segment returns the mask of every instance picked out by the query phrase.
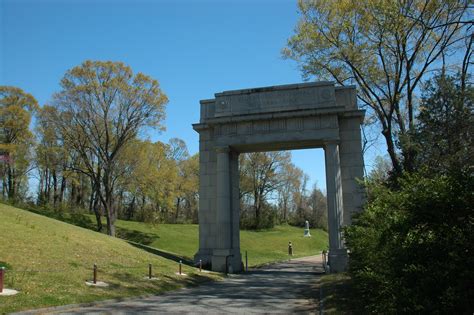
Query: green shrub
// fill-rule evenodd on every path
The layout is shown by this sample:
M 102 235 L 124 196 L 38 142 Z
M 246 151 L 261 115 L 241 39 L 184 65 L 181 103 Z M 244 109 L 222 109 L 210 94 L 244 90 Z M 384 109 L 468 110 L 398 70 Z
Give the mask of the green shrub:
M 370 185 L 371 196 L 366 210 L 356 217 L 353 225 L 345 230 L 347 246 L 350 252 L 349 272 L 353 280 L 354 290 L 354 305 L 360 313 L 471 313 L 474 309 L 474 232 L 473 228 L 474 218 L 474 183 L 472 175 L 442 176 L 427 178 L 420 175 L 409 175 L 400 180 L 397 192 L 379 184 Z

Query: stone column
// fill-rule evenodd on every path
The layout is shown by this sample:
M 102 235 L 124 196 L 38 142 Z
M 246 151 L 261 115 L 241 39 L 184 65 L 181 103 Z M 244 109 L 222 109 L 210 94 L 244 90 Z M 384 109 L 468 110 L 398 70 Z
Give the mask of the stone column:
M 217 205 L 216 219 L 217 227 L 217 240 L 216 247 L 220 249 L 226 249 L 231 247 L 230 229 L 231 217 L 230 172 L 230 166 L 229 155 L 230 151 L 228 147 L 219 147 L 217 150 L 217 170 L 216 174 L 217 178 L 217 185 L 216 189 Z
M 327 193 L 328 220 L 329 236 L 329 260 L 331 272 L 341 272 L 346 269 L 347 261 L 347 250 L 345 249 L 341 230 L 343 222 L 343 198 L 340 163 L 339 152 L 339 144 L 330 142 L 325 144 L 326 185 Z
M 231 223 L 231 198 L 230 183 L 231 179 L 230 168 L 230 151 L 229 147 L 216 147 L 217 159 L 216 182 L 216 247 L 213 251 L 212 262 L 212 269 L 215 271 L 225 271 L 226 257 L 232 254 L 230 250 L 232 246 L 231 241 L 231 234 L 232 230 Z

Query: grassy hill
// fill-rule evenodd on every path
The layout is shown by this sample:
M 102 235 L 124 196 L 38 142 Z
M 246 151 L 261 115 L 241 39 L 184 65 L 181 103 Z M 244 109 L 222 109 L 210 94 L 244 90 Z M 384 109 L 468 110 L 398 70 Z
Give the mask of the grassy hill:
M 240 233 L 242 258 L 248 251 L 249 261 L 249 266 L 255 266 L 267 263 L 288 259 L 288 242 L 292 241 L 294 252 L 294 257 L 299 257 L 315 255 L 328 247 L 328 236 L 325 231 L 318 229 L 311 229 L 312 238 L 303 238 L 304 229 L 286 225 L 281 225 L 272 229 L 257 231 L 247 231 L 243 229 Z M 156 248 L 187 258 L 191 260 L 198 249 L 198 225 L 194 224 L 149 224 L 141 222 L 117 220 L 116 224 L 118 237 Z M 94 230 L 96 228 L 94 216 L 86 214 L 71 214 L 42 209 L 30 209 L 33 211 Z
M 291 226 L 283 225 L 268 230 L 258 231 L 246 231 L 244 230 L 240 232 L 242 258 L 248 251 L 249 261 L 249 266 L 254 266 L 266 263 L 288 259 L 288 242 L 292 241 L 294 252 L 294 257 L 301 257 L 319 254 L 323 249 L 327 248 L 328 240 L 327 233 L 319 229 L 311 230 L 312 238 L 307 238 L 303 237 L 303 228 L 299 228 Z M 153 225 L 140 222 L 117 220 L 118 233 L 120 237 L 157 248 L 182 255 L 188 258 L 192 258 L 197 251 L 198 247 L 198 225 L 188 224 L 159 224 Z
M 201 274 L 195 269 L 183 265 L 183 271 L 189 275 L 183 278 L 175 274 L 178 264 L 138 249 L 121 240 L 16 208 L 0 204 L 0 266 L 7 266 L 5 287 L 19 290 L 20 294 L 10 297 L 0 296 L 0 314 L 27 309 L 93 301 L 97 300 L 158 293 L 174 289 L 210 278 L 220 277 L 213 273 Z M 111 285 L 107 288 L 87 287 L 84 282 L 92 278 L 92 267 L 95 262 L 99 267 L 98 279 Z M 152 281 L 145 279 L 149 263 L 153 264 L 154 274 L 160 280 Z

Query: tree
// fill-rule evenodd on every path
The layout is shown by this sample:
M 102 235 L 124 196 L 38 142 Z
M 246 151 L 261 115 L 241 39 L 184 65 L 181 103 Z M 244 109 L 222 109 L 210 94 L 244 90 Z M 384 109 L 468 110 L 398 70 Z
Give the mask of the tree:
M 53 123 L 57 124 L 64 138 L 66 145 L 78 153 L 82 165 L 75 169 L 90 177 L 94 184 L 100 188 L 97 192 L 100 201 L 105 211 L 108 234 L 114 236 L 117 213 L 114 202 L 114 191 L 118 178 L 123 175 L 118 167 L 118 162 L 125 146 L 138 136 L 139 132 L 148 127 L 163 129 L 162 121 L 165 114 L 164 109 L 168 99 L 161 90 L 157 81 L 141 73 L 133 74 L 132 69 L 121 62 L 87 61 L 67 72 L 61 81 L 61 90 L 53 96 L 53 105 L 57 114 L 51 117 Z
M 311 193 L 309 197 L 309 201 L 310 207 L 312 211 L 310 218 L 311 226 L 323 229 L 327 231 L 328 227 L 327 216 L 327 198 L 319 188 L 315 184 Z
M 33 136 L 29 129 L 29 125 L 31 121 L 32 114 L 39 108 L 36 99 L 30 94 L 26 93 L 19 88 L 7 86 L 0 86 L 0 147 L 2 183 L 2 194 L 7 196 L 10 200 L 14 201 L 20 188 L 21 180 L 29 170 L 29 158 L 30 148 L 33 142 Z
M 197 209 L 199 198 L 199 155 L 195 154 L 185 160 L 179 161 L 177 166 L 178 170 L 177 183 L 177 191 L 175 215 L 175 221 L 178 222 L 180 216 L 184 215 L 185 219 L 190 222 L 197 223 Z M 181 211 L 184 206 L 185 214 Z
M 428 170 L 427 174 L 443 174 L 462 171 L 469 172 L 474 166 L 473 158 L 474 154 L 474 89 L 471 84 L 463 87 L 462 79 L 441 74 L 432 78 L 425 87 L 419 114 L 417 117 L 418 123 L 413 139 L 418 152 L 416 164 L 419 168 L 424 168 Z
M 39 174 L 38 204 L 47 204 L 51 202 L 51 196 L 53 200 L 53 206 L 57 207 L 63 200 L 66 188 L 68 173 L 67 169 L 70 161 L 67 155 L 67 149 L 64 145 L 62 138 L 56 125 L 51 123 L 49 117 L 54 115 L 55 108 L 46 105 L 38 110 L 36 125 L 37 142 L 35 160 L 37 170 Z
M 289 39 L 286 47 L 283 51 L 284 56 L 296 60 L 300 65 L 305 78 L 331 79 L 342 85 L 357 84 L 359 99 L 364 107 L 370 110 L 370 121 L 372 117 L 380 124 L 395 175 L 401 174 L 402 170 L 413 170 L 414 153 L 409 136 L 414 129 L 416 108 L 416 94 L 423 79 L 427 73 L 438 66 L 440 59 L 444 61 L 449 52 L 466 37 L 471 39 L 469 2 L 462 0 L 413 0 L 403 1 L 381 0 L 353 2 L 349 1 L 300 0 L 298 4 L 301 12 L 301 18 L 295 30 L 296 34 Z M 467 48 L 471 48 L 472 40 Z
M 247 198 L 253 205 L 252 207 L 255 214 L 255 223 L 254 227 L 258 228 L 262 228 L 262 211 L 271 193 L 276 191 L 282 184 L 281 171 L 284 165 L 290 163 L 291 159 L 291 152 L 281 151 L 276 152 L 260 152 L 244 154 L 240 155 L 240 188 L 241 200 Z
M 372 169 L 367 177 L 368 180 L 371 181 L 382 184 L 388 181 L 389 180 L 389 176 L 392 170 L 390 161 L 387 157 L 377 156 L 376 156 L 374 160 L 374 164 L 372 168 Z
M 357 313 L 469 313 L 473 309 L 474 293 L 472 286 L 474 263 L 473 255 L 474 231 L 474 203 L 473 144 L 472 135 L 474 130 L 473 89 L 468 83 L 463 87 L 463 75 L 453 78 L 442 72 L 431 79 L 425 88 L 415 131 L 411 138 L 418 153 L 415 161 L 416 171 L 394 179 L 384 181 L 383 173 L 384 163 L 379 163 L 382 167 L 367 179 L 369 198 L 365 211 L 356 215 L 353 224 L 345 229 L 345 240 L 350 253 L 349 273 L 353 281 L 353 300 L 351 305 Z
M 135 212 L 135 208 L 139 207 L 140 213 L 134 218 L 142 221 L 153 222 L 163 221 L 168 222 L 170 216 L 170 209 L 173 209 L 176 192 L 176 185 L 178 173 L 176 164 L 174 160 L 170 158 L 170 147 L 164 143 L 158 142 L 154 143 L 147 141 L 135 140 L 127 147 L 123 156 L 120 162 L 121 167 L 124 171 L 120 179 L 120 187 L 131 194 L 131 199 L 127 216 L 130 219 Z
M 474 209 L 473 205 L 474 177 L 470 174 L 464 174 L 460 176 L 442 175 L 434 173 L 429 178 L 419 174 L 406 174 L 398 179 L 399 183 L 397 190 L 375 183 L 371 183 L 372 198 L 365 210 L 355 217 L 352 225 L 347 227 L 345 231 L 346 244 L 349 250 L 349 274 L 352 278 L 351 299 L 352 312 L 364 314 L 401 314 L 408 313 L 431 314 L 466 314 L 471 312 L 474 306 L 474 291 L 472 287 L 472 280 L 474 276 L 474 257 L 471 253 L 474 249 Z
M 294 199 L 295 195 L 299 190 L 301 186 L 303 177 L 303 171 L 291 163 L 286 163 L 282 168 L 281 184 L 278 188 L 279 206 L 281 213 L 280 219 L 284 222 L 288 222 L 290 212 L 296 207 L 295 205 L 296 203 Z

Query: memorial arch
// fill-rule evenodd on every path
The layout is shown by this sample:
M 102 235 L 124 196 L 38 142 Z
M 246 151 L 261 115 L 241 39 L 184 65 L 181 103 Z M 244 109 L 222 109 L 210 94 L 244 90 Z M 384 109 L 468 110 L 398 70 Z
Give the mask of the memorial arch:
M 351 223 L 352 214 L 361 210 L 364 194 L 356 179 L 363 177 L 363 163 L 360 128 L 365 112 L 357 108 L 355 87 L 335 87 L 333 82 L 317 82 L 227 91 L 215 94 L 215 99 L 201 101 L 200 122 L 192 125 L 200 137 L 199 240 L 199 249 L 195 256 L 196 261 L 201 259 L 204 264 L 211 264 L 214 271 L 224 271 L 227 263 L 235 271 L 240 271 L 242 267 L 240 249 L 239 210 L 239 182 L 238 157 L 240 153 L 311 148 L 323 148 L 325 152 L 326 178 L 329 234 L 329 260 L 332 272 L 344 271 L 347 264 L 347 254 L 341 232 L 342 227 Z

